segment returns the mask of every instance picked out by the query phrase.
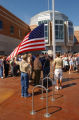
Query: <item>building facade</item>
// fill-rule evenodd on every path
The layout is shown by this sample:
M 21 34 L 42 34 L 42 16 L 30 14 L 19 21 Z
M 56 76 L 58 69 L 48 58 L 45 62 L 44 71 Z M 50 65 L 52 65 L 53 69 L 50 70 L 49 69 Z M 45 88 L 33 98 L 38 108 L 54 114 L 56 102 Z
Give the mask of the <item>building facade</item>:
M 62 13 L 58 12 L 60 11 L 55 11 L 55 37 L 56 51 L 58 52 L 62 52 L 62 53 L 71 51 L 72 48 L 74 43 L 74 28 L 73 23 L 69 20 L 67 16 Z M 50 50 L 54 49 L 51 47 L 53 47 L 52 36 L 52 19 L 53 19 L 52 15 L 52 11 L 48 10 L 49 11 L 45 11 L 38 14 L 32 17 L 30 23 L 30 28 L 33 29 L 37 26 L 43 23 L 44 23 L 44 34 L 46 45 L 47 52 L 49 50 Z
M 0 55 L 8 55 L 14 50 L 16 46 L 18 46 L 21 41 L 21 39 L 22 41 L 24 37 L 29 31 L 30 33 L 30 29 L 29 25 L 28 25 L 21 20 L 10 12 L 4 8 L 5 7 L 0 6 Z
M 79 26 L 74 26 L 74 45 L 72 49 L 73 52 L 79 52 Z
M 75 41 L 74 42 L 79 44 L 79 26 L 74 26 L 74 34 L 75 40 L 74 38 Z

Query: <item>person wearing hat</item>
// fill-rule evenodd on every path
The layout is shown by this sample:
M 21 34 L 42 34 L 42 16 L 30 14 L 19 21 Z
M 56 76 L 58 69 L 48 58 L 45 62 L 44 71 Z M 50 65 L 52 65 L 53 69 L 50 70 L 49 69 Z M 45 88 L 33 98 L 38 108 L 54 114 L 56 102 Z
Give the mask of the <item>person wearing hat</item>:
M 20 66 L 21 76 L 21 96 L 24 97 L 29 97 L 32 95 L 28 93 L 29 83 L 29 75 L 31 70 L 31 66 L 29 62 L 27 61 L 28 57 L 28 55 L 26 54 L 22 56 L 22 61 L 17 61 L 15 57 L 15 63 L 19 65 Z

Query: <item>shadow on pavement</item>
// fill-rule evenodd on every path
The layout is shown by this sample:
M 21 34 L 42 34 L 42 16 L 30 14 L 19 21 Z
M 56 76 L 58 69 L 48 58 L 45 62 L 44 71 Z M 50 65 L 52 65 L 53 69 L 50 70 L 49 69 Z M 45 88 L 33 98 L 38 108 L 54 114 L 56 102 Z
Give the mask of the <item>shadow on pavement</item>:
M 64 96 L 61 94 L 54 94 L 54 97 L 55 99 L 59 99 L 60 98 Z M 49 97 L 53 96 L 53 95 L 49 95 L 51 96 L 47 96 Z
M 64 85 L 63 88 L 71 87 L 75 85 L 76 85 L 76 83 L 72 83 L 70 84 Z
M 79 79 L 79 78 L 63 78 L 63 82 L 70 81 L 74 80 Z
M 39 90 L 34 92 L 35 97 L 37 95 L 43 94 L 42 93 L 42 88 L 40 89 Z M 51 92 L 52 90 L 53 89 L 48 89 L 48 92 Z M 45 89 L 44 91 L 43 89 L 43 93 L 46 93 Z
M 55 106 L 49 106 L 48 108 L 50 112 L 50 109 L 53 109 L 52 112 L 49 113 L 52 114 L 57 112 L 63 109 L 61 108 L 63 107 Z M 39 112 L 46 109 L 46 107 L 43 108 L 35 111 L 35 112 Z
M 61 108 L 63 107 L 55 106 L 49 106 L 52 107 L 57 110 L 54 110 L 54 111 L 49 114 L 51 114 L 55 113 L 63 109 Z

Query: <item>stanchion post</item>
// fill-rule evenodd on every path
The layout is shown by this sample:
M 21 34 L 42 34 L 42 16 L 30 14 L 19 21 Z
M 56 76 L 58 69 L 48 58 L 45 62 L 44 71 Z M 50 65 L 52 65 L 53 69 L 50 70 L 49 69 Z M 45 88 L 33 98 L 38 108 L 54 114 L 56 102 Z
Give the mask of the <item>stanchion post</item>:
M 53 76 L 52 87 L 53 85 L 52 90 L 52 99 L 50 100 L 55 101 L 54 93 L 55 87 L 54 75 L 54 74 L 53 72 Z
M 47 91 L 48 89 L 48 81 L 49 77 L 47 77 Z
M 42 86 L 43 86 L 43 81 L 46 79 L 47 79 L 47 90 L 48 90 L 48 80 L 50 79 L 52 83 L 52 99 L 50 100 L 55 101 L 55 98 L 54 98 L 54 90 L 55 88 L 54 88 L 54 85 L 55 83 L 54 83 L 54 77 L 53 77 L 53 82 L 52 79 L 48 77 L 46 77 L 42 80 Z M 42 99 L 43 100 L 44 99 L 44 96 L 43 96 L 43 88 L 42 88 L 42 97 L 40 99 Z M 54 75 L 53 75 L 54 76 Z
M 48 77 L 46 77 L 42 79 L 42 86 L 43 86 L 43 82 L 46 78 L 47 80 L 47 90 L 48 88 Z M 43 87 L 42 89 L 42 96 L 39 98 L 43 100 L 44 99 L 43 92 Z
M 32 112 L 29 113 L 32 115 L 33 115 L 37 112 L 34 111 L 34 90 L 36 87 L 40 87 L 46 90 L 46 112 L 44 116 L 46 117 L 50 117 L 50 114 L 48 112 L 48 91 L 44 86 L 40 85 L 36 85 L 32 90 Z
M 42 96 L 39 98 L 43 100 L 44 99 L 43 92 L 43 86 L 42 89 Z M 43 85 L 43 78 L 42 80 L 42 87 Z
M 46 114 L 45 112 L 44 117 L 46 117 L 47 118 L 51 116 L 48 112 L 48 88 L 46 91 Z
M 34 111 L 34 92 L 32 90 L 32 112 L 31 110 L 30 114 L 33 115 L 37 112 Z
M 53 81 L 50 77 L 50 79 L 52 82 L 52 99 L 50 100 L 55 101 L 54 92 L 54 88 L 55 90 L 54 85 L 55 87 L 54 78 L 54 73 L 52 73 L 53 75 Z M 48 77 L 50 74 L 49 72 Z
M 39 98 L 43 100 L 44 99 L 43 92 L 43 87 L 42 90 L 42 96 Z M 43 85 L 43 81 L 49 77 L 46 77 L 42 79 L 42 87 Z M 48 82 L 47 85 L 48 86 Z M 46 88 L 48 89 L 48 87 Z

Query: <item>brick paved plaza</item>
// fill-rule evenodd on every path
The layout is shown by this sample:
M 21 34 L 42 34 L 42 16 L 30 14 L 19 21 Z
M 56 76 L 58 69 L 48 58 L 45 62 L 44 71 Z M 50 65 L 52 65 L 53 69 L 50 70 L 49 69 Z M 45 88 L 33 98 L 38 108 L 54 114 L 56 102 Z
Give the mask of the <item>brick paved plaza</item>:
M 34 108 L 36 112 L 36 114 L 34 115 L 30 115 L 30 113 L 32 110 L 32 97 L 27 98 L 23 98 L 22 99 L 21 94 L 20 77 L 9 77 L 4 79 L 0 79 L 0 120 L 47 120 L 45 119 L 54 120 L 79 120 L 79 73 L 74 73 L 76 72 L 69 74 L 64 72 L 63 77 L 64 75 L 63 84 L 63 89 L 58 91 L 55 91 L 55 101 L 53 102 L 51 101 L 52 95 L 52 87 L 49 87 L 50 90 L 48 94 L 48 111 L 51 115 L 51 117 L 47 118 L 44 117 L 44 115 L 46 112 L 46 101 L 45 99 L 43 100 L 40 99 L 41 95 L 41 90 L 40 88 L 36 88 L 35 90 L 34 103 Z M 29 92 L 32 93 L 32 89 L 33 87 L 30 83 Z M 46 94 L 44 93 L 44 97 L 45 96 Z

